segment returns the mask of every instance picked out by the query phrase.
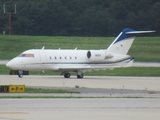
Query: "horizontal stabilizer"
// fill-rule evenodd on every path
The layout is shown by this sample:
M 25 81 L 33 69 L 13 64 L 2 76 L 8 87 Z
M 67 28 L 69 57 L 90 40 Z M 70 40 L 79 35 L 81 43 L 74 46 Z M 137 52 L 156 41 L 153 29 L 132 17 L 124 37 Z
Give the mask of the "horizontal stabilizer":
M 149 33 L 156 32 L 154 30 L 152 31 L 132 31 L 124 33 L 126 34 L 136 34 L 145 33 Z

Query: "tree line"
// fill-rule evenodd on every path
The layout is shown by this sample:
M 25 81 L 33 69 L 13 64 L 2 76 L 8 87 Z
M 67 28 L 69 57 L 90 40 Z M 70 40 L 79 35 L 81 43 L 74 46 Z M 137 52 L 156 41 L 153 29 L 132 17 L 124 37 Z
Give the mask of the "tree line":
M 15 9 L 15 3 L 17 7 L 17 13 L 12 15 L 11 20 L 12 18 L 12 34 L 17 35 L 35 35 L 58 36 L 111 36 L 116 35 L 122 30 L 127 27 L 132 28 L 138 30 L 157 30 L 156 35 L 159 35 L 160 31 L 159 29 L 160 25 L 160 0 L 1 0 L 0 15 L 0 34 L 4 31 L 8 32 L 8 13 L 14 13 Z M 5 10 L 6 14 L 3 13 L 3 4 L 5 4 Z

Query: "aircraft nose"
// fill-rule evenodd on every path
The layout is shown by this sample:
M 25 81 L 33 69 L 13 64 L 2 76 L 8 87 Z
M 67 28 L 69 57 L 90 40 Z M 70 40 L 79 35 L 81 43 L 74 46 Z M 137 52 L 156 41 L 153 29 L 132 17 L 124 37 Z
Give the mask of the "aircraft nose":
M 13 59 L 7 63 L 6 66 L 12 69 L 17 69 L 18 67 L 18 65 L 15 59 Z
M 12 69 L 16 70 L 23 69 L 21 68 L 25 66 L 22 65 L 23 61 L 17 58 L 15 58 L 11 60 L 5 65 L 8 67 Z
M 7 67 L 12 68 L 13 66 L 12 62 L 10 60 L 6 65 Z

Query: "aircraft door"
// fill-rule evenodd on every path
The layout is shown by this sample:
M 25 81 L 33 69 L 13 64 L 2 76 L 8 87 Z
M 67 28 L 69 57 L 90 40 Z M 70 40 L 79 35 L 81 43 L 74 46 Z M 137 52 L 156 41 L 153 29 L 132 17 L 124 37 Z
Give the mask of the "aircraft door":
M 45 51 L 44 50 L 40 50 L 38 51 L 40 56 L 40 61 L 41 65 L 46 65 L 47 60 Z

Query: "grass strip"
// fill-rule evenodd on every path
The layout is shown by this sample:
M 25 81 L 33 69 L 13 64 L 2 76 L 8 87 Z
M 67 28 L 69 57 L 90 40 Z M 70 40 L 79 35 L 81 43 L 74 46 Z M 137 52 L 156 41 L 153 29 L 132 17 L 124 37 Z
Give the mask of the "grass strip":
M 67 90 L 59 89 L 50 89 L 36 88 L 25 88 L 25 93 L 60 93 L 58 94 L 65 93 L 72 93 L 70 92 L 75 93 L 79 93 L 81 92 Z
M 73 37 L 61 36 L 27 36 L 9 35 L 0 35 L 1 44 L 0 45 L 0 59 L 6 60 L 7 59 L 11 59 L 14 57 L 15 57 L 24 51 L 30 49 L 41 49 L 44 45 L 46 49 L 60 49 L 58 48 L 65 49 L 73 49 L 77 47 L 79 49 L 85 49 L 89 50 L 96 49 L 107 49 L 110 44 L 112 43 L 116 36 L 114 37 L 77 37 L 71 36 Z M 136 38 L 130 49 L 128 54 L 134 57 L 135 57 L 135 61 L 150 62 L 160 62 L 160 37 L 136 37 Z

